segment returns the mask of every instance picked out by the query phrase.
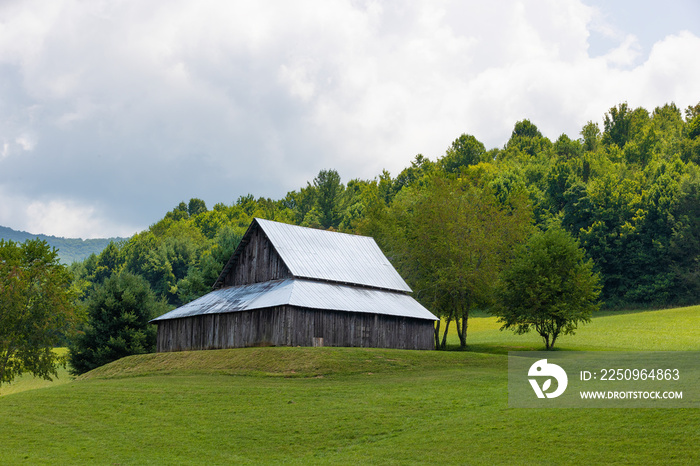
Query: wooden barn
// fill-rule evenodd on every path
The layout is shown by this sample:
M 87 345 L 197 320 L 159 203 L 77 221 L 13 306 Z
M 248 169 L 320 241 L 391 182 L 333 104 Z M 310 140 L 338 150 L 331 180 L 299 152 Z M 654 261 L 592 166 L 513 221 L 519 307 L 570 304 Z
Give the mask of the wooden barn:
M 261 219 L 254 219 L 236 250 L 222 271 L 210 293 L 153 320 L 157 327 L 157 348 L 159 352 L 273 345 L 278 346 L 324 346 L 375 347 L 409 349 L 433 349 L 435 316 L 410 296 L 411 290 L 390 263 L 372 238 L 295 226 Z

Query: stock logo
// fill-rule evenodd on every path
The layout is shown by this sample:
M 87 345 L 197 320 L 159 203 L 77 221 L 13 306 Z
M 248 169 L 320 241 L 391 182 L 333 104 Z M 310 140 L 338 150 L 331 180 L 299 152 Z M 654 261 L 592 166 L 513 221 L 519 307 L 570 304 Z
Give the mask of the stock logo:
M 533 363 L 528 372 L 528 377 L 547 377 L 540 386 L 537 379 L 528 379 L 538 398 L 555 398 L 561 395 L 566 389 L 568 382 L 568 378 L 566 372 L 558 365 L 547 362 L 547 359 L 542 359 Z M 552 384 L 552 377 L 557 381 L 556 391 L 548 392 Z

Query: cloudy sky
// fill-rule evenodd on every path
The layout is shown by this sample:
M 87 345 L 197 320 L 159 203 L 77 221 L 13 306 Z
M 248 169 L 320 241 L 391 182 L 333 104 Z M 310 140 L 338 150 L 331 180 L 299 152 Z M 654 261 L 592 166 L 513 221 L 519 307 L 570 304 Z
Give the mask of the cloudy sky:
M 0 225 L 31 232 L 71 237 L 127 236 L 148 227 L 181 201 L 199 196 L 211 207 L 219 201 L 229 205 L 245 193 L 277 199 L 311 181 L 320 169 L 335 168 L 345 181 L 354 178 L 371 179 L 387 168 L 394 176 L 419 153 L 436 160 L 461 133 L 473 134 L 489 148 L 504 146 L 516 121 L 528 118 L 551 140 L 564 133 L 575 139 L 588 120 L 601 124 L 604 113 L 619 102 L 651 109 L 672 101 L 682 108 L 700 102 L 700 2 L 693 0 L 623 0 L 365 1 L 361 0 L 275 1 L 156 1 L 4 0 L 0 2 Z

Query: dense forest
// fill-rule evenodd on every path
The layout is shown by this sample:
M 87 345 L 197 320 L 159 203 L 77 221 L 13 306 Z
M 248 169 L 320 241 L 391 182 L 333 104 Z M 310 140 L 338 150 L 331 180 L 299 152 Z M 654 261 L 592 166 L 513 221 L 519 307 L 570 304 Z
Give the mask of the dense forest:
M 125 238 L 111 238 L 87 239 L 58 237 L 40 234 L 33 234 L 23 231 L 18 231 L 4 226 L 0 226 L 0 239 L 21 243 L 25 241 L 37 238 L 45 241 L 52 247 L 57 248 L 60 261 L 64 264 L 70 264 L 74 262 L 81 261 L 85 259 L 92 254 L 99 254 L 110 242 L 123 241 Z
M 498 273 L 510 259 L 509 253 L 533 233 L 557 225 L 578 241 L 601 278 L 603 305 L 611 308 L 665 306 L 698 303 L 700 288 L 700 104 L 682 110 L 672 103 L 649 110 L 621 103 L 605 113 L 602 127 L 590 121 L 573 137 L 563 134 L 554 141 L 543 136 L 533 121 L 518 121 L 504 147 L 487 150 L 473 135 L 463 134 L 447 145 L 446 153 L 434 161 L 418 153 L 404 170 L 394 177 L 385 171 L 372 180 L 353 179 L 344 183 L 334 169 L 322 170 L 310 183 L 278 200 L 242 195 L 231 205 L 220 203 L 208 208 L 200 198 L 181 203 L 146 230 L 129 239 L 111 243 L 99 254 L 94 254 L 70 267 L 78 287 L 86 298 L 114 273 L 124 271 L 145 278 L 156 296 L 175 307 L 207 293 L 254 217 L 313 227 L 374 236 L 414 290 L 416 297 L 430 308 L 465 306 L 470 309 L 489 307 Z M 430 291 L 437 279 L 460 290 L 449 299 Z

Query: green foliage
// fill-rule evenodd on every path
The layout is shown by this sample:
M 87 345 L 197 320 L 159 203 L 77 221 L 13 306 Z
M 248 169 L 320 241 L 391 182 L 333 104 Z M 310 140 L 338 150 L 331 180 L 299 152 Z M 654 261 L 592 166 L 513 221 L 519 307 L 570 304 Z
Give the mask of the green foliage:
M 4 396 L 25 391 L 58 386 L 68 383 L 72 380 L 66 364 L 59 364 L 56 368 L 56 374 L 52 376 L 51 380 L 37 377 L 30 373 L 26 373 L 16 378 L 11 382 L 3 386 L 0 390 L 0 396 Z M 65 360 L 68 352 L 67 347 L 54 347 L 53 350 L 59 357 Z
M 693 139 L 700 137 L 700 115 L 699 115 L 692 118 L 688 123 L 688 127 L 687 134 L 688 138 Z
M 155 351 L 155 327 L 147 322 L 167 311 L 167 306 L 162 302 L 158 301 L 145 280 L 128 272 L 123 272 L 111 276 L 92 293 L 86 303 L 88 319 L 82 330 L 70 346 L 69 358 L 73 374 L 80 374 L 110 362 L 129 355 L 146 353 Z
M 202 199 L 193 198 L 189 201 L 187 210 L 190 217 L 196 217 L 196 216 L 207 212 L 207 208 L 205 203 Z
M 583 152 L 583 148 L 580 142 L 576 140 L 571 140 L 566 134 L 562 134 L 553 145 L 554 152 L 559 159 L 569 160 L 577 158 L 581 156 Z
M 552 145 L 550 141 L 542 135 L 536 125 L 526 119 L 516 123 L 509 140 L 506 145 L 506 150 L 501 154 L 501 158 L 524 158 L 536 156 L 539 154 L 545 154 L 550 150 Z
M 146 256 L 146 261 L 138 271 L 145 277 L 156 294 L 167 299 L 171 303 L 177 305 L 182 304 L 177 297 L 177 287 L 179 282 L 185 278 L 192 264 L 197 263 L 200 259 L 207 242 L 198 229 L 191 223 L 180 222 L 173 225 L 159 242 L 156 248 L 149 251 Z
M 76 308 L 74 304 L 75 290 L 71 288 L 70 275 L 65 266 L 60 264 L 56 250 L 49 247 L 48 242 L 35 239 L 20 244 L 10 241 L 0 240 L 0 384 L 7 383 L 26 372 L 48 380 L 57 375 L 56 365 L 65 360 L 53 351 L 53 347 L 62 341 L 63 337 L 71 333 L 77 320 Z
M 314 184 L 316 195 L 316 199 L 317 217 L 312 225 L 317 222 L 322 229 L 337 228 L 340 222 L 340 199 L 344 190 L 344 186 L 340 183 L 340 177 L 337 171 L 333 170 L 321 170 L 314 180 Z
M 626 102 L 611 108 L 604 118 L 604 131 L 602 139 L 603 143 L 607 145 L 615 145 L 622 150 L 633 135 L 633 116 Z
M 99 254 L 95 268 L 93 281 L 97 283 L 101 283 L 115 272 L 118 272 L 122 264 L 122 259 L 120 255 L 119 245 L 115 244 L 114 242 L 110 242 L 106 248 Z
M 437 175 L 427 179 L 423 186 L 401 190 L 389 209 L 374 211 L 375 221 L 366 225 L 366 232 L 375 236 L 414 291 L 414 296 L 437 315 L 448 320 L 444 336 L 453 320 L 457 326 L 462 346 L 466 346 L 466 338 L 469 312 L 489 305 L 492 299 L 493 285 L 502 265 L 515 245 L 523 241 L 529 232 L 531 216 L 524 193 L 514 192 L 504 201 L 499 200 L 489 185 L 465 172 L 464 178 L 456 179 L 443 178 Z M 444 348 L 445 338 L 440 342 L 439 325 L 435 331 L 436 346 Z
M 476 164 L 487 161 L 487 158 L 485 146 L 472 135 L 462 134 L 459 138 L 455 140 L 447 150 L 445 156 L 439 160 L 438 165 L 447 173 L 459 173 L 462 167 Z
M 393 183 L 393 192 L 396 193 L 400 191 L 404 188 L 410 186 L 415 183 L 419 183 L 424 177 L 432 171 L 435 166 L 435 164 L 421 154 L 417 154 L 411 164 L 411 165 L 403 170 L 396 178 Z
M 245 198 L 237 205 L 229 207 L 219 204 L 211 211 L 205 210 L 204 204 L 196 199 L 190 200 L 193 216 L 189 212 L 189 207 L 183 202 L 161 220 L 146 230 L 121 243 L 112 243 L 98 255 L 91 256 L 81 263 L 71 266 L 75 282 L 89 296 L 97 286 L 113 275 L 126 271 L 144 278 L 159 299 L 165 299 L 170 305 L 180 305 L 207 293 L 240 240 L 251 219 L 245 211 L 260 215 L 260 206 L 268 201 Z M 276 213 L 275 218 L 283 217 L 285 210 Z
M 219 231 L 214 239 L 215 243 L 212 248 L 204 252 L 199 260 L 198 266 L 190 265 L 186 276 L 177 283 L 177 290 L 179 301 L 183 303 L 189 302 L 211 291 L 212 286 L 218 277 L 225 263 L 230 259 L 242 238 L 241 234 L 231 227 L 225 227 Z
M 582 144 L 585 151 L 590 152 L 595 152 L 598 148 L 600 143 L 601 137 L 601 133 L 598 124 L 591 121 L 588 121 L 581 130 L 580 134 L 582 137 Z
M 563 230 L 555 225 L 541 233 L 536 233 L 518 253 L 510 266 L 504 271 L 499 293 L 500 298 L 493 310 L 503 324 L 502 329 L 512 329 L 518 334 L 528 333 L 533 328 L 543 339 L 546 349 L 552 349 L 559 335 L 573 334 L 580 323 L 590 322 L 592 313 L 598 309 L 597 300 L 600 292 L 599 279 L 593 271 L 593 262 L 584 258 L 584 251 L 578 247 L 575 240 Z

